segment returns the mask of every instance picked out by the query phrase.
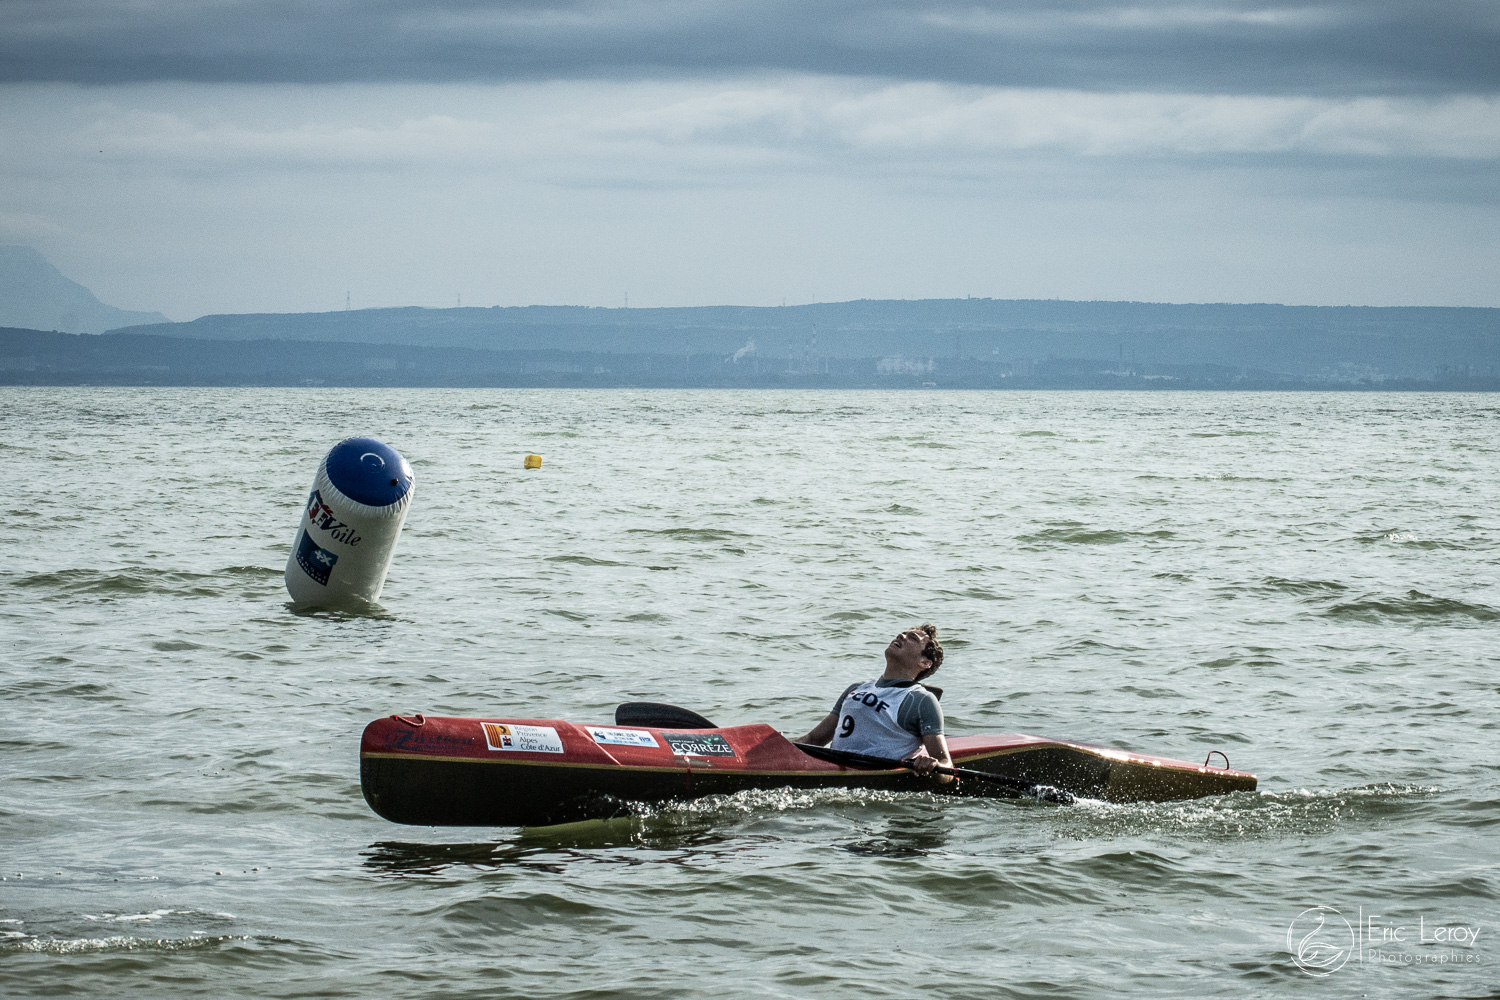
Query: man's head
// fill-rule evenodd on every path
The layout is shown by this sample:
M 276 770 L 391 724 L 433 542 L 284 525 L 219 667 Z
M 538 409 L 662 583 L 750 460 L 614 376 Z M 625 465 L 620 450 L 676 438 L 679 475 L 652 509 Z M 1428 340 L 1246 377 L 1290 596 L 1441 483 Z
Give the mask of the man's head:
M 937 638 L 937 627 L 929 623 L 907 629 L 895 637 L 885 650 L 888 672 L 894 668 L 900 674 L 920 681 L 937 671 L 943 660 L 943 649 Z

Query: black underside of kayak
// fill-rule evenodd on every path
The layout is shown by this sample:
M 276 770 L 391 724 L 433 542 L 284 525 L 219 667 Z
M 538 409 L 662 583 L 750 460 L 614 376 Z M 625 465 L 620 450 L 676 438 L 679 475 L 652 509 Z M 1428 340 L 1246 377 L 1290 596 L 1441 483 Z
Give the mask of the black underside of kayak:
M 908 772 L 846 770 L 820 773 L 756 774 L 695 768 L 690 771 L 649 771 L 621 768 L 578 768 L 412 757 L 362 757 L 360 778 L 367 802 L 376 813 L 393 822 L 416 825 L 534 826 L 629 815 L 641 812 L 641 805 L 686 800 L 753 789 L 793 788 L 797 789 L 856 788 L 1008 798 L 1020 795 L 1018 791 L 969 780 L 955 789 Z M 1086 776 L 1076 759 L 1071 761 L 1072 787 L 1098 786 L 1107 775 Z M 1035 760 L 1022 770 L 1058 774 L 1060 760 L 1049 767 Z

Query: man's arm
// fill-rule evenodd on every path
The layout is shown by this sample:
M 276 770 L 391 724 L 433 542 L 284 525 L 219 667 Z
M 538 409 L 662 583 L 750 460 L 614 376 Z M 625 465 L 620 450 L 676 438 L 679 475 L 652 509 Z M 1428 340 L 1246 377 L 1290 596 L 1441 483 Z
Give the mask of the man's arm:
M 950 775 L 932 775 L 932 770 L 937 766 L 952 767 L 944 732 L 944 721 L 941 707 L 936 697 L 928 691 L 919 688 L 911 693 L 902 706 L 898 723 L 920 738 L 923 744 L 910 759 L 914 770 L 919 776 L 930 776 L 942 784 L 952 783 L 955 779 Z
M 833 738 L 838 725 L 840 712 L 845 699 L 859 684 L 855 683 L 846 687 L 837 700 L 832 711 L 799 742 L 809 743 L 820 746 L 829 744 Z
M 820 746 L 829 744 L 835 732 L 838 720 L 838 715 L 836 711 L 830 713 L 799 742 L 807 743 Z
M 910 759 L 913 771 L 921 776 L 931 776 L 940 783 L 949 784 L 955 780 L 952 775 L 940 774 L 932 775 L 933 768 L 940 766 L 949 768 L 953 766 L 947 746 L 945 737 L 941 732 L 922 736 L 923 746 Z

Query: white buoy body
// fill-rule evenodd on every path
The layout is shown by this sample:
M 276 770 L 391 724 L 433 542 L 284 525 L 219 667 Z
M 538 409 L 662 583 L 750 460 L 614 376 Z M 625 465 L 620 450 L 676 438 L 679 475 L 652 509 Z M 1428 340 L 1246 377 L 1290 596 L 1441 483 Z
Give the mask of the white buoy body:
M 335 445 L 320 463 L 285 570 L 286 587 L 294 603 L 327 606 L 375 602 L 380 595 L 414 491 L 414 477 L 409 464 L 396 450 L 372 438 L 350 438 Z

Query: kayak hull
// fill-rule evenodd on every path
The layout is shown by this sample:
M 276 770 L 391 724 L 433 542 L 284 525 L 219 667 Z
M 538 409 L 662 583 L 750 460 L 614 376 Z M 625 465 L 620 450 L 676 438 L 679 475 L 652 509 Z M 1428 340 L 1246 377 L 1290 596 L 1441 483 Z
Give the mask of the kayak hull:
M 374 812 L 396 823 L 441 826 L 536 826 L 623 815 L 640 810 L 638 806 L 768 788 L 841 788 L 939 792 L 961 795 L 1015 796 L 1018 792 L 970 777 L 954 789 L 914 775 L 909 770 L 860 770 L 810 757 L 767 724 L 690 731 L 582 725 L 557 720 L 390 716 L 368 724 L 361 742 L 361 788 Z M 955 765 L 1067 790 L 1078 796 L 1115 801 L 1169 801 L 1255 789 L 1257 778 L 1244 772 L 1023 734 L 951 738 L 949 745 Z

